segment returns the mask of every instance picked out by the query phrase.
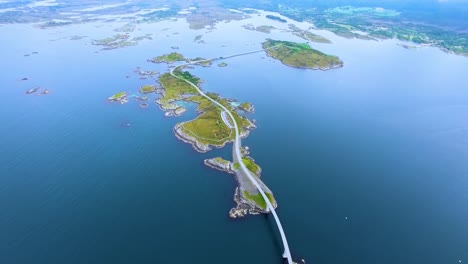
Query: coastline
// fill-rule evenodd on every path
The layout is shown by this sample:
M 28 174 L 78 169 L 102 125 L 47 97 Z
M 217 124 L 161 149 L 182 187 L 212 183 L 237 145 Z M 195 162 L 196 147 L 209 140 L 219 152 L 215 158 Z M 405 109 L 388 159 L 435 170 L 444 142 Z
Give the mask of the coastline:
M 276 58 L 272 56 L 265 50 L 266 56 L 279 61 L 284 65 L 290 67 L 300 69 L 319 70 L 323 71 L 327 71 L 344 67 L 344 63 L 340 58 L 341 63 L 339 64 L 330 65 L 330 66 L 323 68 L 325 67 L 311 67 L 313 68 L 300 66 L 290 65 L 285 63 L 280 59 Z
M 236 180 L 237 184 L 233 197 L 234 203 L 235 201 L 235 206 L 229 210 L 229 216 L 232 218 L 239 218 L 248 215 L 268 214 L 270 212 L 266 209 L 260 208 L 256 202 L 251 199 L 249 199 L 245 196 L 245 192 L 247 192 L 252 189 L 250 181 L 246 180 L 247 179 L 242 180 L 243 175 L 240 170 L 235 168 L 236 167 L 233 162 L 222 159 L 223 158 L 215 157 L 217 158 L 205 159 L 204 164 L 209 167 L 229 174 L 233 174 Z M 260 179 L 261 167 L 255 174 L 259 181 L 270 194 L 272 193 L 263 183 Z M 274 208 L 277 208 L 277 203 L 275 199 L 273 199 L 272 204 Z M 246 158 L 251 159 L 250 157 L 246 156 Z
M 201 153 L 205 153 L 213 149 L 212 148 L 212 147 L 219 148 L 223 148 L 226 144 L 234 141 L 234 139 L 228 141 L 224 141 L 222 145 L 220 145 L 206 144 L 202 143 L 194 137 L 189 135 L 181 130 L 184 123 L 177 123 L 173 129 L 175 136 L 180 140 L 186 143 L 188 143 L 192 145 L 195 150 Z

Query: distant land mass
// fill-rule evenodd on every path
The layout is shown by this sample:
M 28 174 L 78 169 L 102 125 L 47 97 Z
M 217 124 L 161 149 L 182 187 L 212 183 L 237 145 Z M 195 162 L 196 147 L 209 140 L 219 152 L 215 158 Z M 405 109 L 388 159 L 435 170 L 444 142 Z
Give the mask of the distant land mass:
M 272 15 L 266 15 L 266 18 L 273 20 L 279 21 L 280 22 L 285 23 L 288 21 L 284 19 L 283 19 L 280 17 Z

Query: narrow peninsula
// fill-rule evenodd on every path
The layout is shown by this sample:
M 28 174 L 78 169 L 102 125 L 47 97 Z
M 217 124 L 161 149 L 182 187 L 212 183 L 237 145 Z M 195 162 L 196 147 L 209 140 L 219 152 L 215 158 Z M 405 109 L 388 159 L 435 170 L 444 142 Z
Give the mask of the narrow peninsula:
M 192 84 L 201 89 L 202 80 L 187 70 L 197 65 L 207 67 L 206 62 L 212 62 L 200 57 L 192 60 L 188 63 L 175 67 L 168 73 L 161 74 L 158 81 L 162 87 L 154 91 L 161 95 L 155 101 L 165 113 L 166 116 L 179 116 L 186 112 L 186 105 L 192 103 L 196 104 L 197 115 L 194 119 L 177 123 L 173 130 L 176 137 L 182 141 L 191 144 L 196 151 L 204 153 L 210 151 L 213 147 L 220 148 L 236 140 L 236 135 L 234 122 L 238 125 L 240 138 L 246 138 L 252 130 L 256 128 L 255 123 L 240 113 L 254 112 L 254 106 L 250 103 L 239 104 L 233 99 L 224 98 L 217 94 L 208 92 L 201 94 Z M 235 175 L 238 186 L 235 191 L 234 198 L 236 206 L 230 210 L 229 215 L 234 218 L 249 214 L 268 213 L 267 205 L 261 194 L 239 163 L 217 158 L 204 160 L 206 165 Z M 260 179 L 261 169 L 249 155 L 248 148 L 242 150 L 242 161 L 247 169 L 256 177 L 258 183 L 273 206 L 278 207 L 272 192 Z M 158 56 L 159 60 L 167 61 L 167 56 Z M 230 113 L 235 120 L 230 119 L 229 115 L 226 111 Z M 181 54 L 178 58 L 184 58 Z

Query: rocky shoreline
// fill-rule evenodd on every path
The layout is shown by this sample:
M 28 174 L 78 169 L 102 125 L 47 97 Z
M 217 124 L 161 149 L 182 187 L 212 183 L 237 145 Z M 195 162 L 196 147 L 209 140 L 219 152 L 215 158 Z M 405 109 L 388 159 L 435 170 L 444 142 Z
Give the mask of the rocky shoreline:
M 251 103 L 246 102 L 241 104 L 237 107 L 238 109 L 247 113 L 253 113 L 255 112 L 255 108 L 253 104 Z
M 236 181 L 238 186 L 236 187 L 233 199 L 235 200 L 236 206 L 230 209 L 229 214 L 230 218 L 238 218 L 243 217 L 249 214 L 252 215 L 257 215 L 263 213 L 270 213 L 265 209 L 259 208 L 257 204 L 253 201 L 247 198 L 243 195 L 244 191 L 240 179 L 239 180 L 240 175 L 238 169 L 236 169 L 234 163 L 223 159 L 219 157 L 209 159 L 205 159 L 204 164 L 209 167 L 220 171 L 235 175 Z M 259 166 L 259 171 L 257 172 L 257 176 L 260 177 L 261 169 Z M 276 209 L 277 205 L 275 200 L 272 204 Z M 250 157 L 246 157 L 250 159 Z
M 155 98 L 155 102 L 164 113 L 165 111 L 165 116 L 169 117 L 172 116 L 178 117 L 179 116 L 186 112 L 186 108 L 180 106 L 172 102 L 167 102 L 166 105 L 163 105 L 162 101 L 161 103 L 161 98 L 157 98 L 156 100 Z
M 234 200 L 236 203 L 236 207 L 230 209 L 229 214 L 230 218 L 238 218 L 243 217 L 249 214 L 252 215 L 257 215 L 261 213 L 268 213 L 267 211 L 261 210 L 257 207 L 250 201 L 246 199 L 241 195 L 240 188 L 236 187 L 234 195 Z
M 196 131 L 187 128 L 183 125 L 192 122 L 196 122 L 199 117 L 206 113 L 211 114 L 210 118 L 222 123 L 222 116 L 217 117 L 212 115 L 219 115 L 219 111 L 213 112 L 208 112 L 213 110 L 204 105 L 200 108 L 201 104 L 206 104 L 206 102 L 197 98 L 198 94 L 192 94 L 190 90 L 181 90 L 179 94 L 167 98 L 166 93 L 171 91 L 165 89 L 165 81 L 157 80 L 161 86 L 155 87 L 150 91 L 162 95 L 154 101 L 165 114 L 165 116 L 180 116 L 187 110 L 181 102 L 194 103 L 200 104 L 196 110 L 198 116 L 193 120 L 178 123 L 173 127 L 173 131 L 176 138 L 186 143 L 190 143 L 196 152 L 205 153 L 215 148 L 222 148 L 235 140 L 232 135 L 232 127 L 230 133 L 223 136 L 223 138 L 207 136 L 203 137 L 204 133 L 199 135 Z M 205 159 L 204 164 L 209 167 L 235 175 L 237 186 L 234 195 L 235 207 L 229 211 L 229 216 L 233 218 L 242 217 L 248 214 L 252 214 L 269 213 L 264 200 L 255 185 L 250 181 L 246 171 L 240 170 L 240 164 L 231 162 L 221 158 Z M 238 122 L 240 132 L 239 137 L 246 138 L 250 133 L 250 131 L 256 128 L 255 120 L 250 120 L 238 112 L 251 113 L 255 111 L 253 104 L 247 102 L 240 105 L 235 100 L 221 97 L 215 93 L 210 93 L 209 96 L 218 100 L 222 100 L 226 104 L 233 115 L 237 115 L 242 121 Z M 272 202 L 274 207 L 276 207 L 276 202 L 271 191 L 260 179 L 261 168 L 249 157 L 249 149 L 246 147 L 241 149 L 244 158 L 239 162 L 243 162 L 248 166 L 250 171 L 255 171 L 256 176 L 261 187 Z M 204 81 L 186 73 L 187 78 L 195 78 L 198 85 Z M 159 78 L 168 78 L 166 73 Z M 181 88 L 169 86 L 168 89 Z
M 312 68 L 300 66 L 291 65 L 287 64 L 280 60 L 272 56 L 266 52 L 267 56 L 275 60 L 279 60 L 283 65 L 294 68 L 300 69 L 304 69 L 317 70 L 326 71 L 340 68 L 344 67 L 344 65 L 343 61 L 339 61 L 341 62 L 338 64 L 329 65 L 328 67 L 312 67 Z
M 206 144 L 202 143 L 194 137 L 182 131 L 182 129 L 183 123 L 177 123 L 173 130 L 176 137 L 183 142 L 191 144 L 195 150 L 201 153 L 205 153 L 209 151 L 214 147 L 218 148 L 222 148 L 228 143 L 233 141 L 234 140 L 224 141 L 222 145 L 218 145 Z
M 226 172 L 230 174 L 235 174 L 236 172 L 236 170 L 235 170 L 232 162 L 219 158 L 214 158 L 210 159 L 205 159 L 203 163 L 209 167 L 216 169 L 220 171 Z
M 183 123 L 177 123 L 173 130 L 176 137 L 180 140 L 187 143 L 191 144 L 195 150 L 201 153 L 205 153 L 211 150 L 212 147 L 219 148 L 223 148 L 227 144 L 234 141 L 234 139 L 227 140 L 222 143 L 217 145 L 215 144 L 209 144 L 203 143 L 198 140 L 193 136 L 186 133 L 182 130 Z M 161 102 L 156 102 L 165 113 L 166 116 L 179 116 L 186 111 L 186 109 L 175 104 L 172 104 L 174 108 L 165 108 L 159 103 Z M 250 122 L 249 126 L 245 127 L 245 130 L 242 130 L 239 135 L 242 138 L 246 138 L 251 133 L 249 132 L 257 127 L 253 122 Z

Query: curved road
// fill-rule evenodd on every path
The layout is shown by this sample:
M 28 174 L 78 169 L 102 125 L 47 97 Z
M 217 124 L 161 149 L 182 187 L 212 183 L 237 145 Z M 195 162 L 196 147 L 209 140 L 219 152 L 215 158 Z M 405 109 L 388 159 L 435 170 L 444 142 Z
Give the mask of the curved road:
M 222 108 L 230 117 L 233 122 L 235 130 L 235 140 L 234 145 L 236 158 L 240 161 L 239 163 L 243 172 L 248 176 L 249 180 L 253 183 L 260 193 L 265 201 L 267 205 L 268 209 L 272 214 L 274 218 L 280 233 L 284 247 L 284 252 L 283 257 L 287 259 L 289 264 L 294 264 L 290 252 L 287 240 L 283 229 L 280 221 L 277 215 L 273 206 L 258 182 L 242 161 L 242 156 L 240 151 L 241 145 L 241 139 L 239 135 L 239 129 L 237 123 L 232 114 L 228 109 L 221 104 L 215 100 L 206 95 L 198 86 L 187 80 L 181 77 L 177 76 L 173 73 L 175 69 L 188 65 L 195 64 L 205 61 L 215 61 L 221 58 L 217 58 L 215 59 L 207 60 L 191 62 L 177 66 L 171 69 L 170 74 L 174 77 L 178 79 L 182 80 L 189 84 L 197 90 L 199 94 L 203 96 L 209 100 L 216 105 Z M 223 58 L 223 59 L 260 52 L 261 51 L 256 51 L 252 52 L 244 53 Z

